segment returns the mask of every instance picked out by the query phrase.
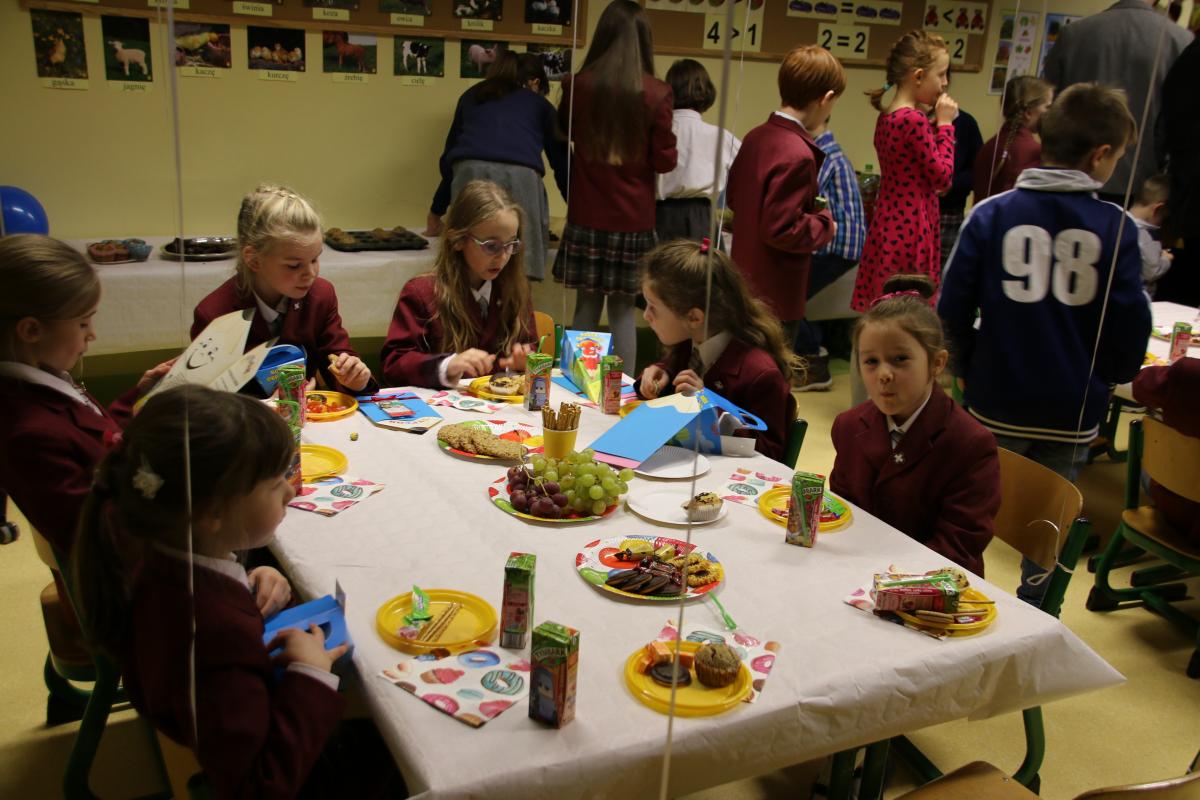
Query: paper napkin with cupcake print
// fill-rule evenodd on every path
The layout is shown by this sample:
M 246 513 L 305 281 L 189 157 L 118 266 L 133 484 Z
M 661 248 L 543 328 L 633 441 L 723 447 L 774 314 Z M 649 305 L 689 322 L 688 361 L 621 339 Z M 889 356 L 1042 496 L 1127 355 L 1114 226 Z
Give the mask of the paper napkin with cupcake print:
M 771 671 L 780 648 L 779 642 L 765 641 L 742 631 L 718 631 L 696 628 L 690 629 L 683 640 L 688 641 L 722 643 L 729 645 L 749 667 L 752 677 L 752 689 L 743 702 L 753 703 L 762 691 Z M 674 620 L 668 620 L 655 639 L 659 641 L 675 641 L 678 637 L 678 630 Z
M 367 499 L 376 493 L 386 488 L 385 484 L 374 482 L 369 480 L 342 475 L 304 484 L 289 506 L 331 517 Z

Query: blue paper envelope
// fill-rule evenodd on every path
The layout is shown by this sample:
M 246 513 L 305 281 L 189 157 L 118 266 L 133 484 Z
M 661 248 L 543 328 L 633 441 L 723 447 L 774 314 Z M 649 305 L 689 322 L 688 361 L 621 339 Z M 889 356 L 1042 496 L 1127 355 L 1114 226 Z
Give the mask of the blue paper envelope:
M 273 616 L 265 622 L 263 639 L 264 645 L 268 644 L 279 631 L 289 628 L 307 631 L 310 624 L 315 624 L 322 628 L 325 635 L 325 646 L 327 650 L 343 644 L 349 645 L 347 652 L 343 658 L 348 657 L 353 651 L 353 643 L 347 630 L 343 609 L 331 595 L 326 596 L 282 611 Z M 281 652 L 282 648 L 278 648 L 269 655 L 274 656 Z
M 694 395 L 675 394 L 644 402 L 588 446 L 596 452 L 596 458 L 614 465 L 635 467 L 647 459 L 665 444 L 673 440 L 685 447 L 691 447 L 696 436 L 700 437 L 700 452 L 718 455 L 721 451 L 721 436 L 717 427 L 718 409 L 736 415 L 744 427 L 753 430 L 765 430 L 767 426 L 759 418 L 709 389 L 704 389 Z
M 285 343 L 272 348 L 260 368 L 256 376 L 256 380 L 266 393 L 268 397 L 274 393 L 277 383 L 274 377 L 274 371 L 283 366 L 293 364 L 304 366 L 306 362 L 306 354 L 303 348 Z

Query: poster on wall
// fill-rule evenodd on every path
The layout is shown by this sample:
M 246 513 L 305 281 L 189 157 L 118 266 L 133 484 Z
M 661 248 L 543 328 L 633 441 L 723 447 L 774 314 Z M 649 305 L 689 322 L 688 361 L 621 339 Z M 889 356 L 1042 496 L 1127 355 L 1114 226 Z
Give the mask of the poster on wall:
M 572 0 L 524 0 L 525 12 L 525 22 L 531 24 L 570 25 L 573 5 Z
M 248 66 L 251 70 L 302 72 L 306 70 L 305 53 L 305 30 L 299 29 L 247 26 Z
M 507 43 L 500 41 L 491 41 L 468 39 L 463 39 L 460 43 L 460 78 L 477 79 L 484 76 L 493 62 L 507 49 Z
M 527 44 L 526 51 L 540 56 L 549 81 L 560 81 L 571 74 L 572 68 L 572 49 L 566 45 L 556 45 L 536 43 Z
M 82 18 L 80 13 L 30 9 L 37 73 L 42 80 L 43 85 L 49 88 L 87 89 L 88 70 Z
M 351 34 L 345 31 L 327 31 L 322 31 L 323 55 L 323 69 L 325 73 L 342 74 L 355 74 L 364 75 L 377 73 L 377 38 L 372 35 Z
M 1057 14 L 1046 14 L 1045 29 L 1036 73 L 1040 78 L 1044 73 L 1044 66 L 1046 58 L 1061 32 L 1070 24 L 1083 18 L 1077 15 Z
M 988 91 L 989 94 L 998 95 L 1003 93 L 1004 87 L 1009 80 L 1020 75 L 1032 74 L 1034 42 L 1036 37 L 1039 18 L 1039 14 L 1021 11 L 1019 15 L 1014 10 L 1003 10 L 1001 14 L 1001 22 L 1000 35 L 993 58 L 993 64 Z
M 428 16 L 432 15 L 432 0 L 380 0 L 379 8 L 381 12 L 409 15 Z
M 404 36 L 394 36 L 394 75 L 407 80 L 401 81 L 409 85 L 425 85 L 425 78 L 440 78 L 445 76 L 445 40 L 440 38 L 416 38 Z
M 314 8 L 324 8 L 337 9 L 350 11 L 359 9 L 359 4 L 358 0 L 304 0 L 305 7 Z
M 454 4 L 454 16 L 460 18 L 471 18 L 497 21 L 502 19 L 503 5 L 503 0 L 451 0 Z
M 101 15 L 101 23 L 104 45 L 105 76 L 108 81 L 123 83 L 148 83 L 153 81 L 151 51 L 151 39 L 148 19 Z
M 225 74 L 223 70 L 231 70 L 232 54 L 229 24 L 219 23 L 176 22 L 174 26 L 175 62 L 182 75 L 200 77 L 219 77 Z
M 927 2 L 922 26 L 926 30 L 946 34 L 958 33 L 975 34 L 986 34 L 988 7 L 988 2 Z
M 822 20 L 831 24 L 839 22 L 839 4 L 830 0 L 789 0 L 787 8 L 786 16 Z

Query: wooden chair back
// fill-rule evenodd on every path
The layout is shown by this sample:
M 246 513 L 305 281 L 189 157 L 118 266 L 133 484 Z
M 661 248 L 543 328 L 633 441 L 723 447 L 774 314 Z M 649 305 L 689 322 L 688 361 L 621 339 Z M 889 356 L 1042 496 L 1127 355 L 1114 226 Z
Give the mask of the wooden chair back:
M 1159 484 L 1170 491 L 1195 502 L 1200 502 L 1200 439 L 1182 434 L 1157 419 L 1147 417 L 1142 421 L 1143 433 L 1141 468 Z
M 1082 510 L 1083 498 L 1077 487 L 1050 469 L 1022 456 L 1001 448 L 999 452 L 1001 479 L 1001 506 L 995 522 L 995 535 L 1026 557 L 1048 570 L 1053 568 L 1072 524 Z
M 536 333 L 541 342 L 540 352 L 545 354 L 554 355 L 556 344 L 554 335 L 555 325 L 552 317 L 547 313 L 534 310 Z
M 1195 772 L 1181 777 L 1162 781 L 1092 790 L 1077 796 L 1074 800 L 1196 800 L 1200 795 L 1200 772 Z
M 52 545 L 38 530 L 29 524 L 28 529 L 34 543 L 35 549 L 41 561 L 54 572 L 60 572 L 59 562 Z

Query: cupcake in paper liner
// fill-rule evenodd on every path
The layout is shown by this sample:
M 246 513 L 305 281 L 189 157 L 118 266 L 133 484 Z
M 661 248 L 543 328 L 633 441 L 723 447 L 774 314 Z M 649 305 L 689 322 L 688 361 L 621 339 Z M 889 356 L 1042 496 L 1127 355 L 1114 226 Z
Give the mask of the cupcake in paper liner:
M 717 688 L 731 685 L 736 680 L 741 667 L 741 662 L 735 651 L 726 644 L 707 643 L 701 646 L 695 654 L 694 663 L 697 677 L 704 686 Z
M 681 505 L 690 521 L 695 522 L 711 521 L 717 518 L 721 510 L 724 501 L 716 494 L 712 492 L 703 492 Z

